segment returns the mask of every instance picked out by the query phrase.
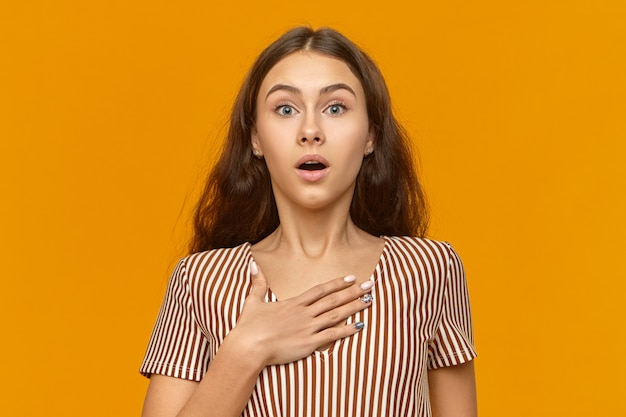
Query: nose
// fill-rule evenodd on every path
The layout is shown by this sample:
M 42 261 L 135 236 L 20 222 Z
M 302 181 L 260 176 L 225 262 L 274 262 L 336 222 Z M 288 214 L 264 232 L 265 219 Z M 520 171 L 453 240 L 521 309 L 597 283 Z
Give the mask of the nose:
M 310 113 L 303 119 L 303 123 L 300 130 L 298 137 L 299 143 L 303 145 L 307 143 L 314 143 L 321 144 L 325 142 L 325 137 L 322 129 L 316 115 Z

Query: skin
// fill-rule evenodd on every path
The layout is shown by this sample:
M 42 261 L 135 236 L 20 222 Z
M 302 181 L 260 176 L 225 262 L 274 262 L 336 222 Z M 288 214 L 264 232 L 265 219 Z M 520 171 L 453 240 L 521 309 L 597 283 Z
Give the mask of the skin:
M 382 251 L 383 241 L 355 227 L 350 218 L 349 210 L 357 175 L 364 157 L 374 150 L 375 144 L 369 126 L 363 89 L 359 81 L 342 61 L 312 52 L 297 52 L 286 57 L 274 66 L 263 81 L 257 99 L 257 120 L 251 139 L 252 148 L 266 161 L 270 173 L 281 223 L 275 232 L 252 247 L 257 274 L 253 276 L 253 287 L 236 326 L 225 339 L 203 380 L 198 383 L 157 375 L 152 376 L 143 409 L 143 417 L 198 416 L 239 416 L 249 399 L 258 375 L 266 365 L 292 362 L 310 354 L 316 349 L 326 349 L 339 339 L 355 334 L 358 330 L 345 322 L 349 316 L 370 306 L 357 299 L 370 291 L 373 282 L 369 280 Z M 473 367 L 471 363 L 428 372 L 433 417 L 476 417 L 476 400 Z M 297 166 L 307 154 L 322 157 L 329 167 L 315 182 L 302 176 Z M 280 300 L 276 303 L 265 303 L 264 298 L 268 284 Z
M 350 221 L 349 210 L 357 176 L 366 152 L 374 148 L 373 139 L 369 126 L 364 93 L 359 81 L 342 61 L 311 52 L 297 52 L 280 61 L 267 75 L 261 86 L 257 102 L 257 121 L 252 137 L 253 148 L 263 155 L 271 175 L 273 189 L 281 222 L 276 231 L 252 248 L 254 257 L 263 267 L 272 291 L 281 299 L 299 294 L 312 286 L 326 281 L 328 277 L 352 274 L 361 282 L 369 279 L 382 250 L 383 241 L 360 230 Z M 322 180 L 313 182 L 303 180 L 294 168 L 305 155 L 319 155 L 328 162 L 327 174 Z

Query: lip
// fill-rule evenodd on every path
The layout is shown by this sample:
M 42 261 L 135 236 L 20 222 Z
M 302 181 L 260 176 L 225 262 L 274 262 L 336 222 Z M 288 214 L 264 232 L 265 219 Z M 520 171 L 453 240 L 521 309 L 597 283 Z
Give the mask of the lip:
M 327 169 L 330 165 L 328 161 L 325 158 L 318 154 L 307 154 L 302 157 L 296 162 L 295 166 L 296 170 L 301 165 L 307 162 L 311 162 L 312 161 L 320 163 L 324 165 L 325 165 Z
M 307 154 L 300 158 L 296 163 L 294 167 L 299 177 L 308 182 L 316 182 L 321 180 L 326 177 L 329 171 L 330 164 L 325 158 L 318 154 Z M 311 162 L 312 161 L 317 162 L 323 164 L 326 168 L 319 170 L 311 171 L 299 169 L 299 166 L 307 162 Z

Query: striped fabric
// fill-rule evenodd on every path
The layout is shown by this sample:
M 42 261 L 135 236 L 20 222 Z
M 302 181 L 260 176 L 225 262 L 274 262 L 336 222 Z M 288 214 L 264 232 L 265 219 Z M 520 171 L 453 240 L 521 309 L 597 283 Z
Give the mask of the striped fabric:
M 326 351 L 316 352 L 297 362 L 264 368 L 242 415 L 251 417 L 376 416 L 431 416 L 426 370 L 463 363 L 475 358 L 470 310 L 463 266 L 458 256 L 447 243 L 408 237 L 385 237 L 384 249 L 371 279 L 377 282 L 372 291 L 373 301 L 371 307 L 351 317 L 352 322 L 362 321 L 366 323 L 365 329 L 353 336 L 336 342 Z M 192 255 L 180 261 L 172 275 L 141 369 L 143 375 L 159 374 L 200 381 L 226 335 L 234 327 L 251 285 L 249 265 L 252 258 L 250 244 L 246 243 L 234 248 L 219 249 Z M 268 289 L 267 301 L 277 301 Z

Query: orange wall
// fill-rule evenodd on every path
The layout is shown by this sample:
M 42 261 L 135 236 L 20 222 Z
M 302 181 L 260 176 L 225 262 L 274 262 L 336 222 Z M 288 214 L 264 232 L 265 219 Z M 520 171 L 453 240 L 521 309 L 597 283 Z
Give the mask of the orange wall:
M 0 4 L 0 255 L 2 259 L 0 316 L 2 367 L 0 407 L 5 415 L 138 416 L 147 382 L 137 372 L 164 289 L 164 283 L 186 237 L 189 208 L 200 177 L 214 149 L 238 85 L 256 53 L 283 30 L 298 24 L 331 25 L 345 32 L 374 56 L 388 79 L 399 117 L 406 123 L 419 148 L 434 214 L 432 236 L 451 241 L 465 260 L 474 309 L 481 416 L 625 416 L 623 397 L 626 366 L 625 283 L 626 81 L 626 4 L 622 1 L 408 1 L 366 5 L 362 1 L 268 2 L 268 6 L 206 1 L 7 1 Z

